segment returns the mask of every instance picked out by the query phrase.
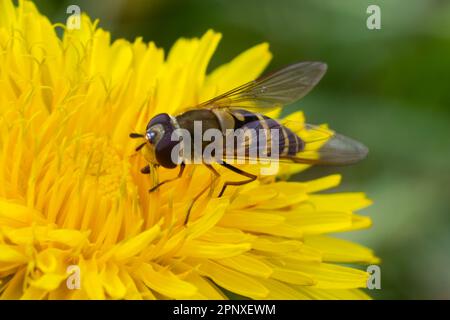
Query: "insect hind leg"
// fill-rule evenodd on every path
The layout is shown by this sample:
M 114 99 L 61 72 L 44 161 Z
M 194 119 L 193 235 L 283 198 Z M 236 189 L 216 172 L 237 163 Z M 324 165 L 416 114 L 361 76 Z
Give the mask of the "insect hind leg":
M 221 197 L 224 193 L 227 187 L 232 185 L 234 186 L 238 186 L 246 184 L 251 182 L 257 179 L 257 176 L 253 174 L 244 171 L 227 163 L 223 161 L 219 164 L 230 170 L 234 172 L 243 176 L 247 177 L 248 179 L 240 181 L 226 181 L 223 186 L 221 192 L 220 192 L 218 197 Z

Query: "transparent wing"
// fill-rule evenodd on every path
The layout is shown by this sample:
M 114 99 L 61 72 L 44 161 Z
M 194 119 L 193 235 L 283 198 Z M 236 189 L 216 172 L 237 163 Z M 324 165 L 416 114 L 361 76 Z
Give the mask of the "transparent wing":
M 365 158 L 368 153 L 368 149 L 362 143 L 323 127 L 291 121 L 285 122 L 281 121 L 278 123 L 283 125 L 300 138 L 303 143 L 301 150 L 294 154 L 285 155 L 282 151 L 285 146 L 293 143 L 280 133 L 275 136 L 269 132 L 264 133 L 265 139 L 258 138 L 242 139 L 238 142 L 235 150 L 232 154 L 224 152 L 228 161 L 237 160 L 238 163 L 249 163 L 256 162 L 261 160 L 320 165 L 346 165 L 355 163 Z M 270 129 L 279 129 L 279 126 L 275 125 L 267 127 Z M 251 123 L 246 125 L 250 128 L 258 127 Z M 246 136 L 251 136 L 248 132 Z M 277 148 L 273 148 L 276 144 Z
M 307 163 L 323 165 L 346 165 L 355 163 L 364 159 L 368 153 L 368 148 L 360 142 L 346 136 L 340 134 L 328 129 L 317 126 L 306 124 L 303 130 L 297 133 L 305 143 L 304 149 L 292 157 L 284 157 L 288 160 L 299 163 Z
M 326 71 L 327 65 L 321 62 L 300 62 L 288 66 L 275 72 L 265 75 L 255 80 L 240 86 L 232 90 L 200 104 L 193 108 L 242 108 L 264 113 L 274 108 L 285 106 L 300 99 L 308 93 L 320 80 Z

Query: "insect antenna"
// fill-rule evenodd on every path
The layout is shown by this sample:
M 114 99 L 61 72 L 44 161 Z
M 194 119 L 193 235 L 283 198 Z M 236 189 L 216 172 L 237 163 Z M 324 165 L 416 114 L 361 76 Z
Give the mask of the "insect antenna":
M 131 133 L 130 132 L 129 137 L 134 139 L 135 138 L 142 138 L 146 137 L 142 134 L 136 133 Z
M 141 144 L 137 147 L 136 147 L 135 151 L 140 151 L 146 144 L 146 142 L 144 142 Z

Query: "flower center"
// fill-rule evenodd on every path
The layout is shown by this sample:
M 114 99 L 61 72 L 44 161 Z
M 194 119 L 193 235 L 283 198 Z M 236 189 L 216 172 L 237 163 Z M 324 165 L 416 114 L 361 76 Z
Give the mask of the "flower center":
M 80 139 L 79 143 L 76 144 L 72 153 L 75 166 L 80 172 L 84 183 L 89 187 L 95 187 L 100 195 L 110 198 L 114 198 L 127 194 L 132 186 L 132 180 L 129 171 L 129 165 L 127 161 L 124 161 L 120 155 L 107 139 L 101 137 L 99 138 L 89 136 Z

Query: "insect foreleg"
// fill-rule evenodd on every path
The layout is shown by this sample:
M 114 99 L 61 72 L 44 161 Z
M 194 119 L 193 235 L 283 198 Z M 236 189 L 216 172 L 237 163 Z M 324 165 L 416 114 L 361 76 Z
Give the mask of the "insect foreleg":
M 185 164 L 183 161 L 180 165 L 180 169 L 178 174 L 177 177 L 170 179 L 165 180 L 159 183 L 155 186 L 150 189 L 149 192 L 153 192 L 155 191 L 161 186 L 166 183 L 174 181 L 182 177 L 185 168 Z
M 149 165 L 144 166 L 141 170 L 140 170 L 142 174 L 150 174 L 151 170 Z
M 218 197 L 221 197 L 224 193 L 226 189 L 227 186 L 231 185 L 238 186 L 246 184 L 251 182 L 257 179 L 257 176 L 253 174 L 244 171 L 231 165 L 226 163 L 227 162 L 222 161 L 221 165 L 230 170 L 236 173 L 249 178 L 249 179 L 244 180 L 240 181 L 226 181 L 223 186 L 221 192 L 220 192 Z

